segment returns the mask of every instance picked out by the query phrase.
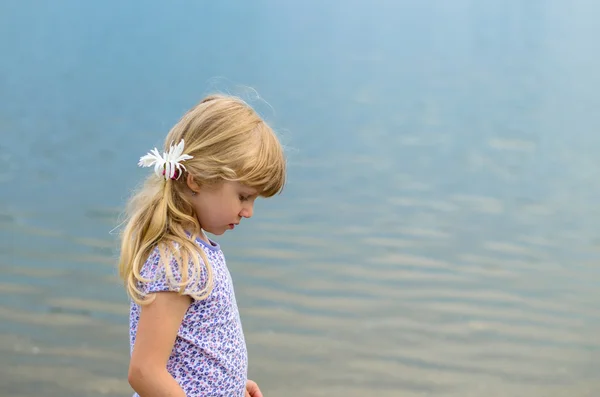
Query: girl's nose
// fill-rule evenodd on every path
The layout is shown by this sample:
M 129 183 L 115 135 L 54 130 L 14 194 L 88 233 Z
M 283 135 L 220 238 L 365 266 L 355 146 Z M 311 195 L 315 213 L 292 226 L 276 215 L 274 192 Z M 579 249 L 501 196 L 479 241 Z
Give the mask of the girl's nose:
M 244 207 L 240 213 L 240 217 L 241 216 L 245 218 L 251 218 L 253 214 L 253 207 L 251 204 L 250 206 Z

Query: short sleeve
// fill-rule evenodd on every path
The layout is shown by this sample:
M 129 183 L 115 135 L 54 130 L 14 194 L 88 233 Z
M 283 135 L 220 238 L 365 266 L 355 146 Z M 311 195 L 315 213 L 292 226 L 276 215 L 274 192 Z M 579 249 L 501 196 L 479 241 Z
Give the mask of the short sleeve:
M 170 291 L 177 292 L 182 288 L 178 285 L 182 280 L 181 267 L 174 256 L 162 249 L 162 256 L 160 251 L 157 246 L 151 253 L 143 265 L 140 273 L 144 280 L 140 281 L 140 289 L 145 294 L 149 294 L 157 292 L 163 292 Z M 206 269 L 201 259 L 199 257 L 200 269 L 196 269 L 191 259 L 188 264 L 188 283 L 184 290 L 184 294 L 191 295 L 200 294 L 206 283 Z M 169 255 L 167 258 L 162 258 L 164 254 Z M 168 263 L 169 269 L 164 265 Z

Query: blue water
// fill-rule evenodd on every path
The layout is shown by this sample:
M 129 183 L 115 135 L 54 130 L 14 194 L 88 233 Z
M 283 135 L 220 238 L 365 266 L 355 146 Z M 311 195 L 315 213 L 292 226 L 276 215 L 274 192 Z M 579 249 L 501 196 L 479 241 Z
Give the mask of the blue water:
M 250 373 L 268 396 L 598 396 L 600 353 L 598 194 L 600 138 L 600 58 L 597 48 L 599 4 L 591 0 L 504 1 L 456 0 L 255 2 L 143 1 L 19 1 L 0 2 L 0 373 L 0 396 L 122 396 L 131 393 L 126 381 L 128 356 L 127 303 L 115 271 L 117 218 L 127 197 L 149 170 L 137 168 L 137 159 L 158 144 L 182 113 L 211 91 L 238 94 L 255 106 L 281 135 L 289 157 L 289 183 L 282 196 L 259 202 L 253 220 L 220 239 L 234 279 L 250 353 Z

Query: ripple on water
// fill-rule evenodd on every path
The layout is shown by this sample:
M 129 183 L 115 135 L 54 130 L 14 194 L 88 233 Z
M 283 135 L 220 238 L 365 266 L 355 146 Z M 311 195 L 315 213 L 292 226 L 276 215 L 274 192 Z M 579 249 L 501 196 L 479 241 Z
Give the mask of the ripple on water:
M 362 220 L 331 228 L 330 213 L 337 208 L 323 208 L 322 218 L 303 223 L 302 213 L 272 212 L 245 237 L 227 253 L 250 349 L 250 372 L 271 395 L 413 396 L 432 395 L 448 396 L 515 395 L 584 396 L 599 385 L 589 365 L 600 350 L 600 312 L 584 279 L 592 279 L 593 269 L 582 271 L 580 260 L 566 266 L 549 248 L 569 249 L 560 238 L 532 233 L 526 224 L 516 235 L 489 233 L 492 223 L 456 224 L 471 215 L 487 219 L 513 216 L 506 201 L 480 195 L 436 195 L 434 199 L 420 200 L 421 188 L 366 208 L 347 203 L 338 207 Z M 0 296 L 22 296 L 39 303 L 26 311 L 4 302 L 0 307 L 0 349 L 11 369 L 0 373 L 0 382 L 22 392 L 32 383 L 48 391 L 47 395 L 123 395 L 130 392 L 125 379 L 128 359 L 127 304 L 111 296 L 73 298 L 72 291 L 33 287 L 22 280 L 34 280 L 47 286 L 56 280 L 81 281 L 99 291 L 120 291 L 120 281 L 108 269 L 115 266 L 113 241 L 20 224 L 13 230 L 23 236 L 38 236 L 62 242 L 74 250 L 14 248 L 24 266 L 2 265 L 0 270 L 10 278 L 0 283 Z M 88 212 L 90 219 L 113 220 L 117 212 L 111 209 Z M 70 265 L 82 272 L 78 277 L 69 267 L 35 266 L 49 261 Z M 319 200 L 308 200 L 309 205 L 319 205 Z M 434 187 L 426 184 L 429 196 Z

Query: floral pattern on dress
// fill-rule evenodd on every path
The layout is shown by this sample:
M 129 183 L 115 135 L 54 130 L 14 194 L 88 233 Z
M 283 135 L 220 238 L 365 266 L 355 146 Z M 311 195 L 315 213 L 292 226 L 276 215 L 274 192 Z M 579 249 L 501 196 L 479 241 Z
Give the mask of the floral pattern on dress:
M 193 301 L 187 311 L 180 326 L 175 343 L 167 364 L 167 369 L 183 389 L 187 397 L 213 396 L 244 397 L 248 365 L 247 350 L 231 277 L 222 251 L 217 243 L 211 240 L 211 245 L 197 238 L 197 244 L 204 250 L 212 266 L 214 281 L 214 288 L 208 297 L 200 301 Z M 153 280 L 147 283 L 140 283 L 139 287 L 145 294 L 162 291 L 176 291 L 175 287 L 171 286 L 166 275 L 165 267 L 161 263 L 160 251 L 156 247 L 142 267 L 141 276 Z M 140 306 L 132 302 L 130 309 L 130 347 L 133 352 L 140 313 Z M 174 278 L 179 281 L 181 276 L 176 261 L 172 260 L 170 264 Z M 204 286 L 198 283 L 197 288 Z

